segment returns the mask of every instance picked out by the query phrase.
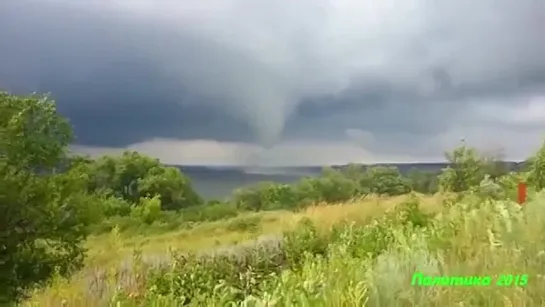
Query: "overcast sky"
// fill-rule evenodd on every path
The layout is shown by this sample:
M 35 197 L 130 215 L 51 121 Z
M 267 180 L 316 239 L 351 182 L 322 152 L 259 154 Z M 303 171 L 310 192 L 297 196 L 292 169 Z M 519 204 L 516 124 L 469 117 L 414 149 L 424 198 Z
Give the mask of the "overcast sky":
M 538 147 L 545 137 L 545 1 L 539 0 L 220 0 L 81 0 L 0 0 L 0 87 L 15 93 L 50 92 L 57 101 L 59 110 L 71 120 L 78 138 L 75 149 L 95 155 L 132 148 L 175 164 L 235 164 L 300 165 L 357 162 L 437 161 L 463 138 L 470 144 L 488 151 L 502 151 L 509 159 L 523 159 Z

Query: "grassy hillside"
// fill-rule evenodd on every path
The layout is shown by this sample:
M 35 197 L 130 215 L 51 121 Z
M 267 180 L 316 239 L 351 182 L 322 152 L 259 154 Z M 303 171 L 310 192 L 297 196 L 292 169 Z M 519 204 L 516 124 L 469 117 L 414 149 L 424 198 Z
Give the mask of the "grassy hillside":
M 393 198 L 371 197 L 365 200 L 336 205 L 325 204 L 308 208 L 298 213 L 284 211 L 249 213 L 234 218 L 212 222 L 200 223 L 189 229 L 168 232 L 152 235 L 121 234 L 116 232 L 89 238 L 88 244 L 89 252 L 85 269 L 80 273 L 68 280 L 59 279 L 49 288 L 36 294 L 27 304 L 37 306 L 57 306 L 65 300 L 71 306 L 102 306 L 112 299 L 118 285 L 129 286 L 128 291 L 134 291 L 133 295 L 145 295 L 147 288 L 140 288 L 132 283 L 137 283 L 137 274 L 148 275 L 138 267 L 136 272 L 132 270 L 133 254 L 136 249 L 142 253 L 143 262 L 150 265 L 173 264 L 172 251 L 189 252 L 207 252 L 219 250 L 229 250 L 234 251 L 254 240 L 268 239 L 277 242 L 281 241 L 283 231 L 294 231 L 302 220 L 309 219 L 322 231 L 326 232 L 335 224 L 341 222 L 354 222 L 358 225 L 362 225 L 369 219 L 380 215 L 406 200 L 406 195 Z M 440 197 L 420 196 L 426 211 L 439 211 L 441 201 Z M 122 272 L 126 274 L 115 277 Z
M 545 288 L 541 273 L 545 260 L 545 242 L 543 217 L 545 213 L 545 195 L 536 196 L 522 208 L 517 204 L 506 201 L 482 201 L 471 196 L 453 204 L 443 196 L 421 196 L 403 196 L 388 198 L 374 197 L 349 203 L 311 207 L 299 213 L 281 211 L 246 214 L 227 220 L 199 224 L 191 229 L 164 233 L 151 236 L 126 236 L 116 233 L 91 238 L 88 243 L 90 250 L 85 269 L 68 280 L 58 278 L 50 287 L 35 293 L 25 306 L 108 306 L 121 302 L 122 306 L 178 306 L 184 301 L 194 306 L 224 306 L 229 302 L 240 299 L 248 306 L 359 306 L 458 306 L 536 306 L 545 301 Z M 410 285 L 415 272 L 437 276 L 491 276 L 493 281 L 491 286 L 424 286 Z M 495 286 L 501 274 L 527 276 L 529 282 L 522 286 Z M 172 258 L 172 249 L 183 252 L 198 251 L 207 255 L 215 253 L 214 260 L 204 261 L 193 258 Z M 141 255 L 130 256 L 137 248 Z M 431 212 L 434 218 L 424 217 Z M 218 256 L 224 253 L 235 256 Z

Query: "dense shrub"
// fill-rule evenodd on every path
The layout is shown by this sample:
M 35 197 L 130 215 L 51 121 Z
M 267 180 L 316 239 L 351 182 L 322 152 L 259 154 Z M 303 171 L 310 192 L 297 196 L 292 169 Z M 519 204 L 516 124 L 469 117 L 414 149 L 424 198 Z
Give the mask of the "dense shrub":
M 104 197 L 99 200 L 102 206 L 102 214 L 104 217 L 121 216 L 125 216 L 130 215 L 131 211 L 131 203 L 121 198 L 120 198 L 114 196 Z
M 247 296 L 261 292 L 261 285 L 265 280 L 274 278 L 274 274 L 280 273 L 288 265 L 276 241 L 266 241 L 254 246 L 240 247 L 236 250 L 221 253 L 213 255 L 176 255 L 174 269 L 168 268 L 156 271 L 149 278 L 147 287 L 152 290 L 146 295 L 153 297 L 157 296 L 178 297 L 180 304 L 190 304 L 194 306 L 203 306 L 212 300 L 220 298 L 224 301 L 241 301 Z
M 140 199 L 140 203 L 134 206 L 131 210 L 131 215 L 146 224 L 151 224 L 159 218 L 161 210 L 161 200 L 159 195 L 157 195 L 152 198 L 146 197 Z
M 319 177 L 306 177 L 292 185 L 269 182 L 262 182 L 251 186 L 238 189 L 233 194 L 232 201 L 239 210 L 248 210 L 252 211 L 285 209 L 290 210 L 295 210 L 319 203 L 332 203 L 341 202 L 368 195 L 369 193 L 394 196 L 406 193 L 411 190 L 411 183 L 409 179 L 403 177 L 395 167 L 370 167 L 366 169 L 356 165 L 351 165 L 341 171 L 330 168 L 325 168 Z
M 243 210 L 255 211 L 288 208 L 295 206 L 298 200 L 294 187 L 284 184 L 279 184 L 271 182 L 262 182 L 255 185 L 235 190 L 233 194 L 232 200 L 238 209 Z

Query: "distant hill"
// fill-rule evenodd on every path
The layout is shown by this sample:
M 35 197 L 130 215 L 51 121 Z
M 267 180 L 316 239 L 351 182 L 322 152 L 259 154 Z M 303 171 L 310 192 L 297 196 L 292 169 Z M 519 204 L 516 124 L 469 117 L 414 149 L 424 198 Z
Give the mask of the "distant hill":
M 209 166 L 194 166 L 170 165 L 180 169 L 189 176 L 195 176 L 204 177 L 213 176 L 217 178 L 227 178 L 231 179 L 239 177 L 241 178 L 250 176 L 256 179 L 261 177 L 265 180 L 270 180 L 270 178 L 278 176 L 282 177 L 286 176 L 291 177 L 315 176 L 320 174 L 324 166 L 311 166 L 289 167 L 266 167 L 252 168 L 232 166 L 219 167 Z M 411 170 L 415 169 L 420 171 L 433 172 L 439 172 L 444 168 L 448 167 L 449 163 L 444 162 L 440 163 L 391 163 L 369 164 L 364 166 L 393 166 L 398 168 L 403 175 Z M 507 165 L 509 169 L 515 171 L 520 169 L 524 164 L 524 162 L 504 161 Z M 348 165 L 330 165 L 335 169 L 342 169 Z
M 282 183 L 293 183 L 306 176 L 317 176 L 321 173 L 323 166 L 283 167 L 239 167 L 227 166 L 223 167 L 209 166 L 190 166 L 170 165 L 178 168 L 186 174 L 192 181 L 197 191 L 207 199 L 228 197 L 234 189 L 266 181 Z M 413 169 L 421 171 L 439 173 L 442 169 L 447 167 L 449 163 L 384 163 L 365 166 L 394 166 L 398 168 L 403 175 Z M 523 163 L 510 161 L 506 161 L 507 165 L 510 170 L 517 170 L 521 168 Z M 336 169 L 341 169 L 347 165 L 331 165 Z
M 411 170 L 415 169 L 420 171 L 429 172 L 439 172 L 443 169 L 449 166 L 449 163 L 445 162 L 441 162 L 439 163 L 384 163 L 368 165 L 369 166 L 390 166 L 397 167 L 402 174 L 405 174 Z M 505 163 L 508 169 L 512 171 L 516 171 L 521 169 L 524 165 L 525 162 L 506 161 L 502 161 L 499 163 Z M 334 166 L 334 168 L 342 168 L 346 166 L 345 164 L 341 166 Z

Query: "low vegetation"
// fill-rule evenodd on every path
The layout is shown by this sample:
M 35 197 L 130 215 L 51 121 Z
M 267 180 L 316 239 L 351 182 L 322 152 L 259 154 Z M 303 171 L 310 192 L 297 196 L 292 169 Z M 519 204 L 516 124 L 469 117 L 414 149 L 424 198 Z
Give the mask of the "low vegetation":
M 516 173 L 496 158 L 483 155 L 464 144 L 446 155 L 451 165 L 438 174 L 415 171 L 403 175 L 394 167 L 370 167 L 353 164 L 339 170 L 326 168 L 321 176 L 305 178 L 295 184 L 262 183 L 235 191 L 229 200 L 205 202 L 194 190 L 189 179 L 176 168 L 163 166 L 158 160 L 128 151 L 117 157 L 104 157 L 96 160 L 71 154 L 66 150 L 73 139 L 71 127 L 56 111 L 54 102 L 46 96 L 16 96 L 0 91 L 0 232 L 0 303 L 30 306 L 319 306 L 494 306 L 498 305 L 537 306 L 545 302 L 541 269 L 545 263 L 545 191 L 545 145 Z M 412 275 L 417 272 L 429 276 L 491 276 L 493 280 L 502 274 L 525 275 L 529 281 L 523 286 L 411 286 Z M 529 183 L 529 200 L 523 207 L 515 202 L 517 184 L 522 181 Z

